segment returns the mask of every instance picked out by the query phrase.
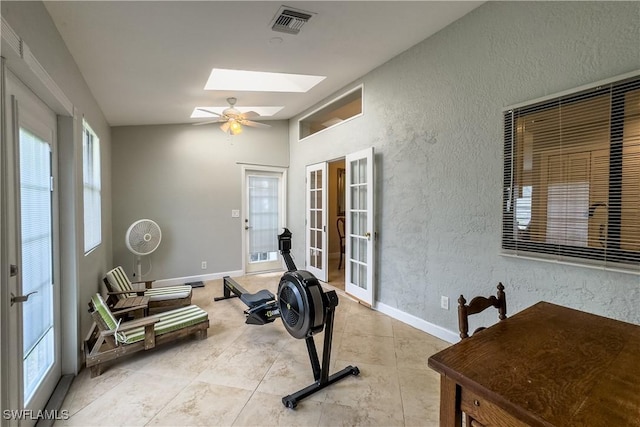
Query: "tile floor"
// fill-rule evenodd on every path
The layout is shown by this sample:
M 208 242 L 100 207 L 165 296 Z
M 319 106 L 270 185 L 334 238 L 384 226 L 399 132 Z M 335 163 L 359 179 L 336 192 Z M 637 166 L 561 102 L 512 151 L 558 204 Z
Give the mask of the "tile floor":
M 295 410 L 284 408 L 281 398 L 311 384 L 313 376 L 304 340 L 296 340 L 287 333 L 281 321 L 262 326 L 244 324 L 243 304 L 237 299 L 214 302 L 213 297 L 222 295 L 222 280 L 215 280 L 193 290 L 193 302 L 209 312 L 210 326 L 207 339 L 199 341 L 191 338 L 132 355 L 109 365 L 101 376 L 92 379 L 85 368 L 75 379 L 61 409 L 69 410 L 70 419 L 56 422 L 56 426 L 97 426 L 118 425 L 141 426 L 249 426 L 281 425 L 302 426 L 438 426 L 439 376 L 426 365 L 430 355 L 446 347 L 448 343 L 352 301 L 340 291 L 333 338 L 331 374 L 349 365 L 359 366 L 361 373 L 358 377 L 350 376 L 301 401 Z M 236 278 L 251 292 L 265 288 L 275 293 L 281 272 Z M 321 358 L 323 337 L 322 333 L 314 338 Z

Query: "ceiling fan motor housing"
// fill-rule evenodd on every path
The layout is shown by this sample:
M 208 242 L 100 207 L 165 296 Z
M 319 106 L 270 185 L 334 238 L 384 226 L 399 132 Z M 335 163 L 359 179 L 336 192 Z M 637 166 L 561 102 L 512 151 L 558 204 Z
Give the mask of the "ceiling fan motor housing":
M 306 338 L 322 331 L 325 323 L 326 306 L 325 295 L 319 282 L 314 275 L 304 270 L 288 271 L 282 276 L 278 288 L 278 302 L 283 323 L 289 334 L 298 339 Z

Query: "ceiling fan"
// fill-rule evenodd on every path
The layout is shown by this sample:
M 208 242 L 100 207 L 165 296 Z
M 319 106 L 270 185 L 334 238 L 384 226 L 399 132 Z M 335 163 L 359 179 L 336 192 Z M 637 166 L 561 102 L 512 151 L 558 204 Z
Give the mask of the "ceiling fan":
M 219 117 L 215 120 L 212 120 L 198 123 L 194 123 L 194 125 L 203 125 L 215 123 L 222 123 L 220 128 L 224 133 L 229 132 L 233 135 L 236 135 L 242 132 L 242 126 L 246 126 L 264 128 L 268 128 L 272 126 L 250 120 L 248 119 L 253 118 L 260 117 L 258 113 L 254 111 L 250 111 L 243 113 L 238 110 L 234 107 L 237 101 L 233 96 L 227 99 L 229 107 L 223 110 L 221 114 L 211 110 L 202 108 L 196 108 L 199 110 Z

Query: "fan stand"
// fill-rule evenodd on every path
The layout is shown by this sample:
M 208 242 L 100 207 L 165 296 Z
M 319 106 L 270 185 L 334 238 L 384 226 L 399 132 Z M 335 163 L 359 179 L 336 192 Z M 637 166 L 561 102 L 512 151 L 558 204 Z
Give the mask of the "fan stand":
M 350 365 L 333 375 L 329 375 L 330 356 L 332 343 L 333 325 L 335 308 L 338 304 L 338 297 L 334 290 L 324 293 L 325 305 L 325 325 L 323 355 L 322 365 L 320 365 L 318 356 L 313 336 L 307 336 L 305 340 L 312 367 L 315 382 L 312 384 L 292 394 L 282 398 L 282 402 L 287 408 L 294 409 L 299 401 L 346 377 L 350 375 L 358 376 L 360 372 L 358 368 Z
M 134 278 L 136 278 L 136 280 L 142 280 L 141 263 L 141 256 L 137 255 L 135 255 L 135 270 L 133 274 Z

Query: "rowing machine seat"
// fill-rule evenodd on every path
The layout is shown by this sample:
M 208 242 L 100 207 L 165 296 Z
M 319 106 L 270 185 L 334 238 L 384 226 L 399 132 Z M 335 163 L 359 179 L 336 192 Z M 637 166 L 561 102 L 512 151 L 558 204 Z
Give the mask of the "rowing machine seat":
M 245 293 L 241 294 L 240 297 L 241 301 L 250 308 L 256 307 L 269 302 L 275 300 L 275 296 L 272 293 L 265 289 L 263 289 L 253 294 Z

